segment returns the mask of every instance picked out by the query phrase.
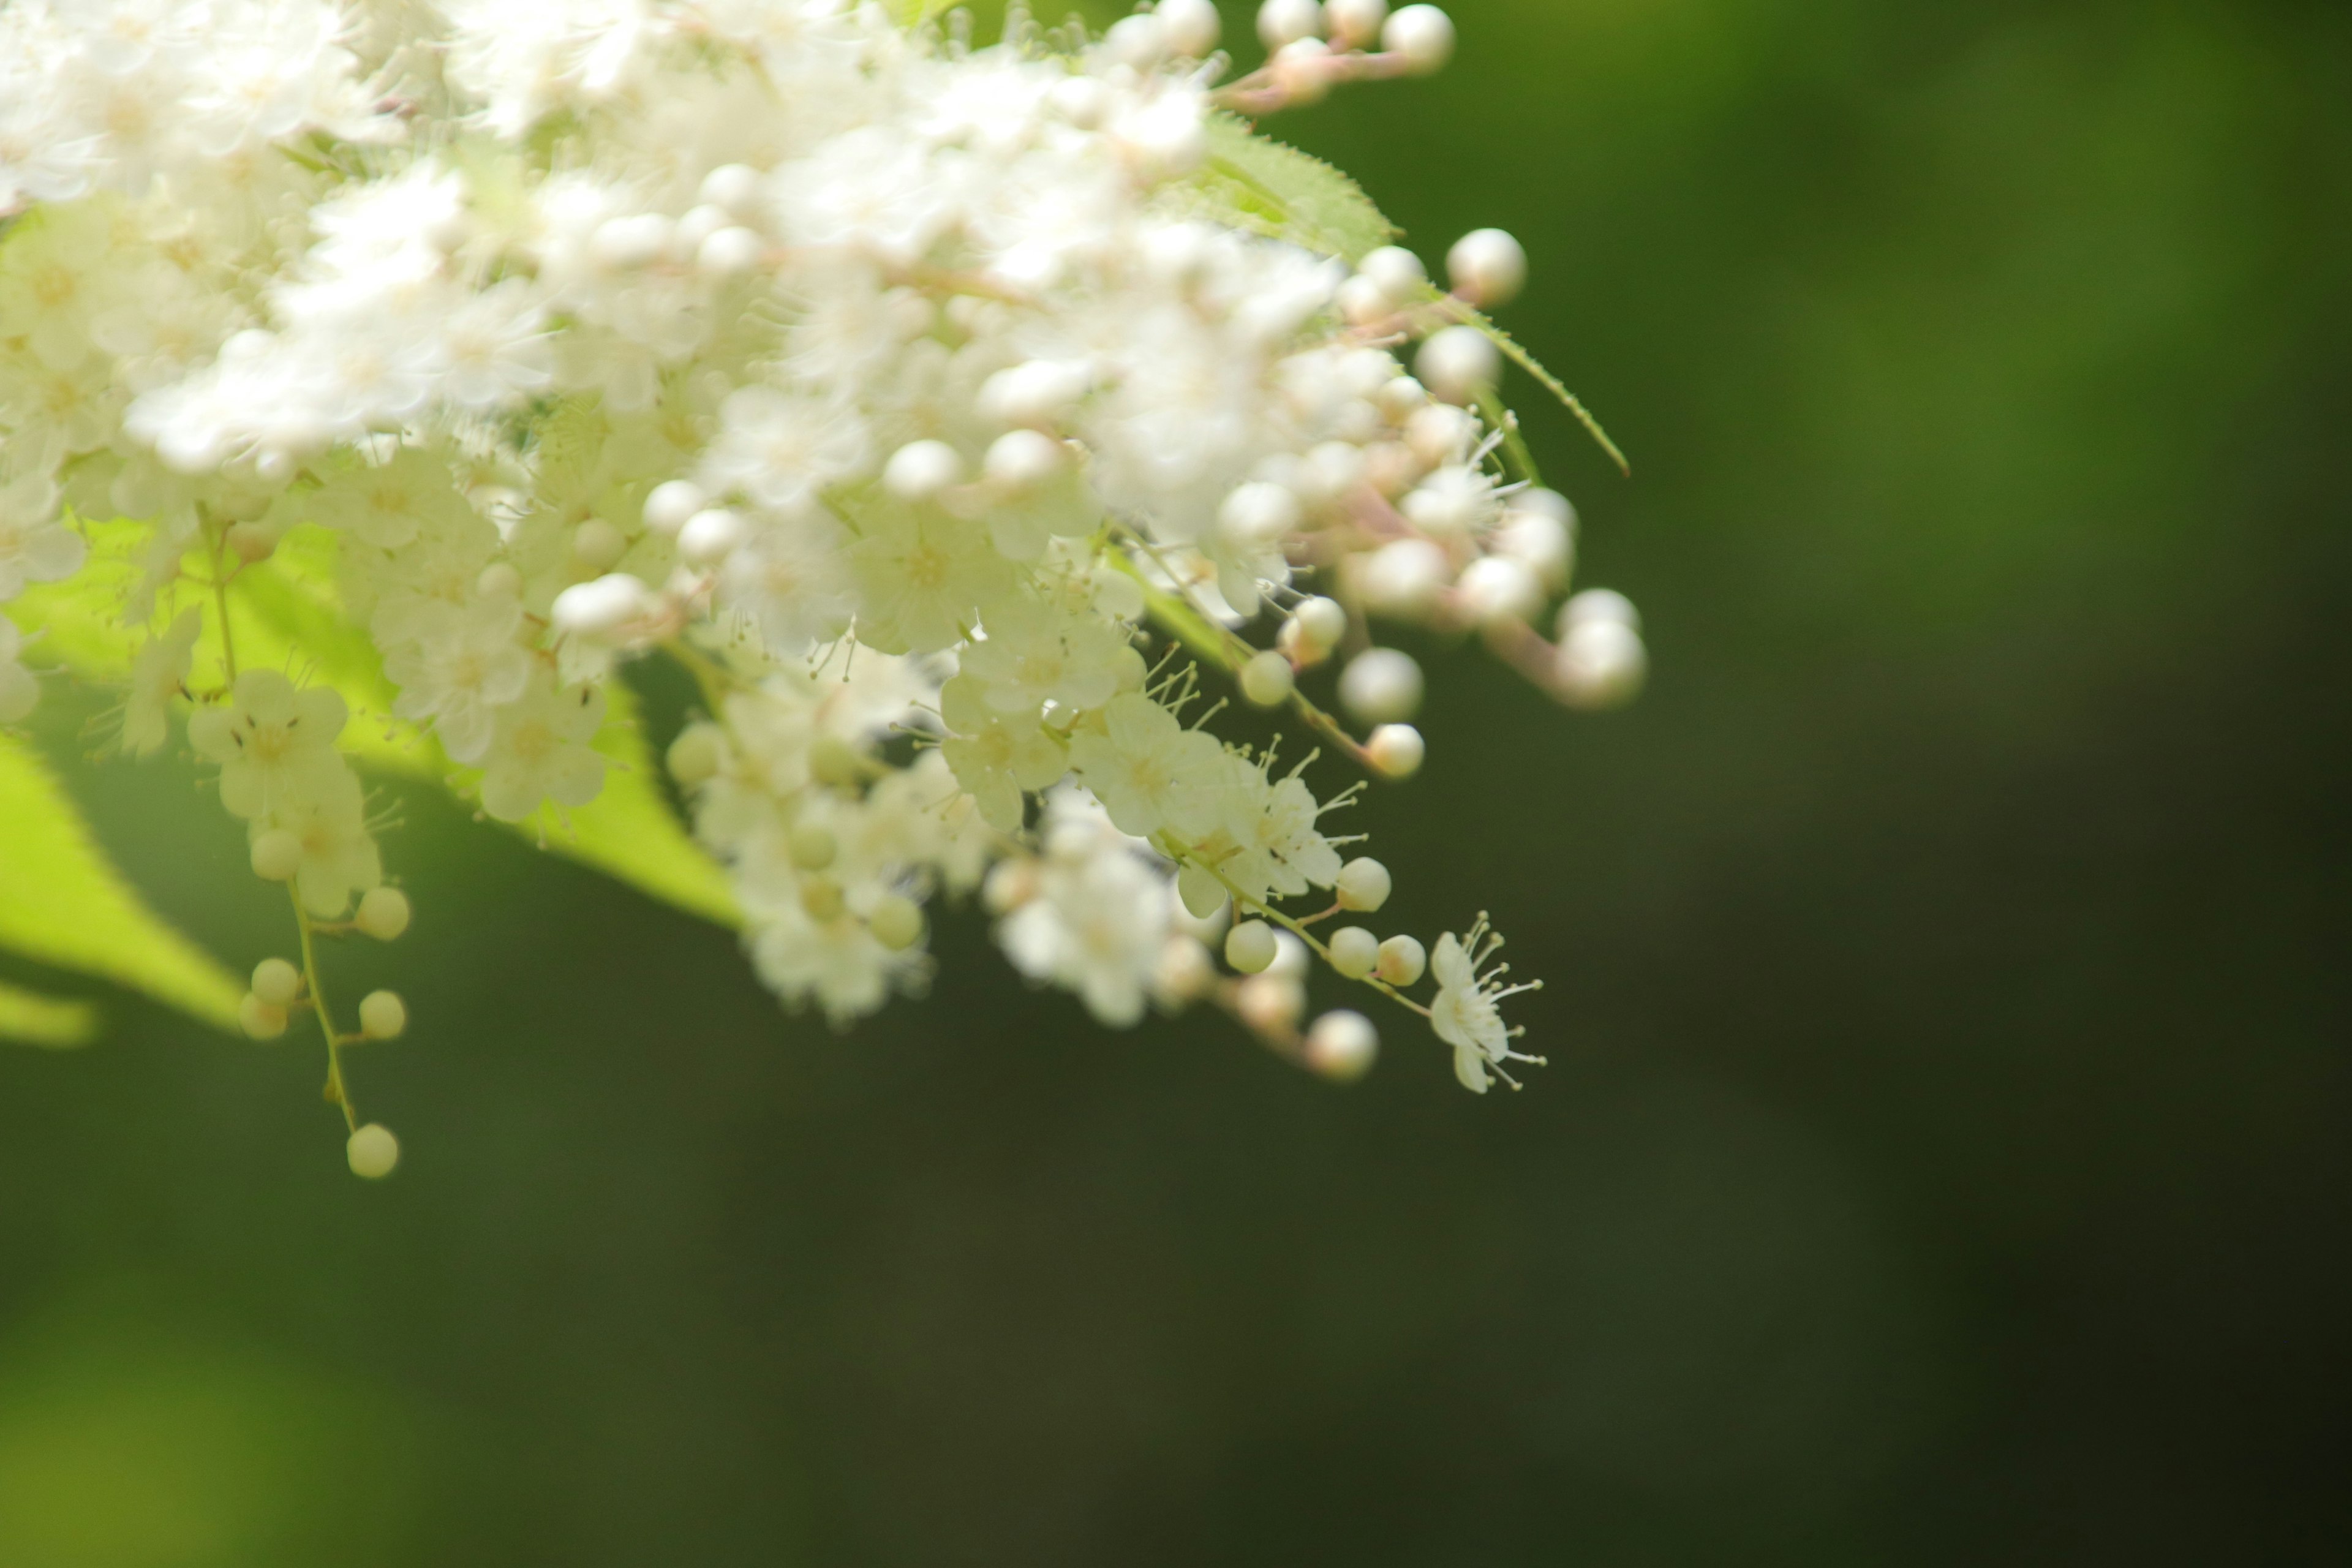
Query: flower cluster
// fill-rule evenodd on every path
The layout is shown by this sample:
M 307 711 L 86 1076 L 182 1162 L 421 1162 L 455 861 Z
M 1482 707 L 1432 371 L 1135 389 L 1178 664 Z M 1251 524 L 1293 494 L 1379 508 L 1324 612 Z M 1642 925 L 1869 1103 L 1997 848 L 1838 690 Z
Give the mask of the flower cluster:
M 313 1006 L 331 1048 L 405 1026 L 396 997 L 371 996 L 353 1036 L 329 1023 L 310 937 L 344 929 L 396 936 L 408 904 L 387 886 L 360 777 L 336 743 L 351 712 L 322 665 L 237 666 L 236 603 L 315 530 L 334 535 L 332 594 L 396 696 L 368 722 L 404 725 L 490 818 L 545 826 L 606 788 L 609 684 L 629 658 L 673 658 L 699 679 L 704 707 L 667 756 L 700 845 L 726 869 L 759 973 L 786 1001 L 845 1023 L 924 980 L 927 903 L 979 889 L 1015 967 L 1114 1024 L 1208 998 L 1301 1062 L 1342 1078 L 1370 1065 L 1372 1026 L 1344 1010 L 1299 1030 L 1310 956 L 1429 1016 L 1474 1089 L 1513 1058 L 1480 927 L 1436 943 L 1433 1004 L 1407 994 L 1430 964 L 1414 939 L 1316 925 L 1386 901 L 1389 875 L 1333 831 L 1356 786 L 1318 793 L 1315 755 L 1395 779 L 1420 766 L 1419 668 L 1372 637 L 1382 622 L 1475 633 L 1564 702 L 1600 707 L 1631 696 L 1644 663 L 1632 607 L 1607 592 L 1567 598 L 1556 642 L 1534 629 L 1572 571 L 1575 513 L 1533 476 L 1496 388 L 1511 348 L 1481 316 L 1523 286 L 1527 258 L 1507 234 L 1482 229 L 1453 247 L 1443 289 L 1406 249 L 1293 223 L 1254 159 L 1339 177 L 1251 135 L 1244 121 L 1357 80 L 1435 70 L 1454 47 L 1443 12 L 1379 0 L 1269 0 L 1258 19 L 1267 63 L 1229 83 L 1209 0 L 1160 0 L 1095 38 L 1013 18 L 995 46 L 850 0 L 15 0 L 0 21 L 0 604 L 79 571 L 91 522 L 138 524 L 123 749 L 154 752 L 176 711 L 251 839 L 256 871 L 293 886 L 305 961 L 257 973 L 247 1024 L 265 1037 Z M 1251 704 L 1288 712 L 1319 751 L 1297 763 L 1217 738 L 1202 687 L 1223 671 Z M 16 625 L 0 617 L 0 721 L 24 717 L 37 695 Z M 1298 692 L 1298 673 L 1329 663 L 1362 738 Z M 388 1171 L 397 1145 L 352 1118 L 354 1169 Z

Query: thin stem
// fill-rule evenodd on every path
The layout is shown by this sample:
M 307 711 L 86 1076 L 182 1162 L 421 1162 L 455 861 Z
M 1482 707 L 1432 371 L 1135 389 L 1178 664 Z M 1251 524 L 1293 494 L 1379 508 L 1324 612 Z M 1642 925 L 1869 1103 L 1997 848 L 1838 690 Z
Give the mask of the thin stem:
M 237 665 L 228 607 L 227 590 L 231 574 L 224 573 L 225 531 L 213 536 L 213 567 L 210 582 L 220 626 L 223 657 L 227 683 L 233 687 L 237 678 Z
M 1338 970 L 1329 949 L 1301 922 L 1243 891 L 1214 865 L 1162 834 L 1159 847 L 1172 858 L 1207 871 L 1226 889 L 1237 907 L 1253 910 L 1292 932 L 1307 944 L 1312 952 L 1343 978 L 1353 978 L 1427 1019 L 1432 1016 L 1431 1010 L 1372 974 L 1351 977 Z
M 344 1039 L 335 1027 L 320 982 L 316 953 L 312 922 L 302 904 L 299 891 L 289 881 L 289 889 L 298 925 L 305 983 L 312 1010 L 318 1019 L 328 1050 L 329 1070 L 326 1095 L 343 1110 L 349 1131 L 357 1131 L 358 1121 L 343 1073 L 340 1051 Z
M 1133 530 L 1120 526 L 1119 532 L 1151 559 L 1179 589 L 1173 595 L 1155 584 L 1118 550 L 1107 552 L 1109 563 L 1137 582 L 1144 593 L 1148 609 L 1166 631 L 1232 673 L 1260 651 L 1202 612 L 1181 589 L 1181 579 L 1150 542 Z M 1385 777 L 1368 752 L 1340 723 L 1295 689 L 1287 700 L 1293 710 L 1309 725 L 1375 777 Z

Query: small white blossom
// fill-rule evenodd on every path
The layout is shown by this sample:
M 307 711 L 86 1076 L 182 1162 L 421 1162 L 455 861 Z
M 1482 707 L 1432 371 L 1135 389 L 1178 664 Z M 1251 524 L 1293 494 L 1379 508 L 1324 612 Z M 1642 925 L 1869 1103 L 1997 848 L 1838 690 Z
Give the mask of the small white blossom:
M 1491 933 L 1483 913 L 1465 936 L 1442 935 L 1428 962 L 1440 988 L 1431 1010 L 1433 1026 L 1441 1040 L 1454 1048 L 1454 1073 L 1465 1088 L 1484 1094 L 1496 1075 L 1517 1088 L 1502 1064 L 1514 1060 L 1541 1065 L 1543 1059 L 1512 1049 L 1512 1041 L 1524 1034 L 1524 1029 L 1504 1025 L 1497 1005 L 1507 997 L 1540 987 L 1540 981 L 1506 986 L 1500 981 L 1508 965 L 1485 967 L 1504 939 Z
M 560 689 L 541 680 L 519 700 L 500 709 L 483 764 L 482 809 L 501 821 L 520 821 L 550 800 L 561 806 L 581 806 L 595 798 L 603 785 L 607 763 L 590 744 L 601 726 L 605 704 L 602 694 L 591 687 Z
M 146 640 L 133 658 L 130 688 L 123 716 L 120 744 L 129 755 L 147 755 L 161 748 L 167 737 L 167 718 L 171 702 L 184 694 L 194 647 L 203 628 L 203 613 L 191 609 L 182 612 L 163 632 Z
M 199 753 L 219 765 L 222 804 L 236 816 L 252 821 L 299 804 L 325 798 L 349 773 L 334 745 L 349 716 L 344 700 L 329 686 L 300 689 L 278 670 L 247 669 L 237 679 L 226 703 L 199 710 L 189 721 L 189 739 Z

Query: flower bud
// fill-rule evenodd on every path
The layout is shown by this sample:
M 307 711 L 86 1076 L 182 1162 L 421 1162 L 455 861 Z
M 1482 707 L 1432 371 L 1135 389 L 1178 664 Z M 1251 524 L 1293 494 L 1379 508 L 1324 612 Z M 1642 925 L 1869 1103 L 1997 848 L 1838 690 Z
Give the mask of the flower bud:
M 569 587 L 556 596 L 551 614 L 559 631 L 596 640 L 612 637 L 645 614 L 649 605 L 647 590 L 636 578 L 625 574 L 613 574 Z
M 1336 886 L 1337 899 L 1343 909 L 1359 912 L 1375 912 L 1384 905 L 1392 892 L 1392 878 L 1384 864 L 1370 857 L 1360 857 L 1347 862 L 1342 868 Z
M 1312 963 L 1311 955 L 1305 942 L 1297 935 L 1286 931 L 1277 930 L 1275 934 L 1276 948 L 1276 956 L 1264 973 L 1303 981 L 1309 972 Z
M 673 479 L 657 486 L 648 494 L 643 510 L 643 520 L 648 528 L 666 536 L 675 537 L 689 518 L 705 508 L 708 499 L 703 489 L 690 480 Z
M 1288 1038 L 1305 1011 L 1307 1000 L 1305 986 L 1295 978 L 1268 973 L 1253 975 L 1242 981 L 1236 989 L 1235 1008 L 1244 1023 L 1260 1036 L 1277 1040 Z
M 1620 706 L 1632 700 L 1645 681 L 1647 668 L 1646 651 L 1637 629 L 1614 618 L 1571 621 L 1557 650 L 1555 671 L 1565 700 L 1579 708 L 1598 710 Z
M 1033 491 L 1045 487 L 1066 468 L 1070 457 L 1062 443 L 1036 430 L 1025 427 L 1011 430 L 992 443 L 983 459 L 983 472 L 991 482 L 1019 494 Z
M 1452 574 L 1451 563 L 1442 548 L 1429 541 L 1416 538 L 1395 540 L 1380 547 L 1361 563 L 1359 584 L 1365 600 L 1373 609 L 1398 618 L 1419 618 L 1433 610 Z
M 828 878 L 816 876 L 804 879 L 800 886 L 800 901 L 804 911 L 812 919 L 820 922 L 829 922 L 841 915 L 845 907 L 845 895 L 840 884 Z
M 1483 623 L 1532 619 L 1543 608 L 1544 597 L 1541 582 L 1527 564 L 1511 557 L 1498 554 L 1482 557 L 1466 567 L 1455 585 L 1463 605 L 1474 619 Z
M 395 1039 L 404 1033 L 407 1023 L 407 1011 L 401 997 L 389 990 L 377 990 L 367 994 L 361 1002 L 358 1014 L 362 1034 L 368 1039 L 381 1041 Z
M 1479 428 L 1476 419 L 1465 410 L 1447 403 L 1427 404 L 1412 412 L 1406 422 L 1403 438 L 1414 456 L 1430 467 L 1462 463 L 1478 441 Z
M 825 826 L 814 823 L 799 823 L 792 828 L 788 840 L 788 853 L 794 866 L 805 871 L 821 871 L 830 867 L 837 858 L 838 845 L 835 836 Z
M 1562 606 L 1559 625 L 1560 637 L 1564 640 L 1575 626 L 1584 623 L 1604 621 L 1619 624 L 1637 633 L 1641 628 L 1641 617 L 1631 601 L 1616 591 L 1596 588 L 1581 592 L 1570 598 Z
M 1177 56 L 1203 60 L 1215 49 L 1221 34 L 1221 19 L 1213 0 L 1161 0 L 1156 13 L 1168 46 Z
M 1424 341 L 1414 361 L 1415 376 L 1438 397 L 1455 404 L 1468 405 L 1496 384 L 1501 373 L 1501 354 L 1491 340 L 1476 327 L 1462 325 L 1444 328 Z
M 274 1041 L 284 1035 L 288 1026 L 288 1016 L 284 1006 L 266 1001 L 255 994 L 247 993 L 239 1004 L 239 1024 L 251 1039 L 261 1042 Z
M 978 402 L 981 414 L 1003 426 L 1046 426 L 1062 417 L 1086 395 L 1091 378 L 1083 366 L 1055 361 L 1034 361 L 992 374 L 981 386 Z
M 601 574 L 616 565 L 628 550 L 628 540 L 613 524 L 600 518 L 590 518 L 573 531 L 571 553 L 583 569 Z
M 1448 251 L 1447 268 L 1454 291 L 1484 310 L 1509 303 L 1525 287 L 1528 262 L 1523 247 L 1514 237 L 1499 228 L 1481 228 L 1465 236 Z
M 680 557 L 692 566 L 707 570 L 721 565 L 748 538 L 749 528 L 740 514 L 730 509 L 715 508 L 698 511 L 681 527 L 677 538 Z
M 1334 931 L 1328 941 L 1331 964 L 1339 973 L 1349 979 L 1360 979 L 1371 973 L 1378 961 L 1379 940 L 1370 930 L 1350 925 Z
M 1294 40 L 1277 50 L 1269 63 L 1275 84 L 1289 106 L 1303 106 L 1322 100 L 1329 92 L 1331 81 L 1326 67 L 1330 56 L 1329 47 L 1321 38 L 1307 37 Z
M 1356 327 L 1371 327 L 1396 314 L 1400 304 L 1373 279 L 1359 274 L 1344 280 L 1334 299 L 1343 319 Z
M 1248 660 L 1239 671 L 1238 682 L 1244 699 L 1259 708 L 1272 708 L 1279 705 L 1290 696 L 1295 687 L 1295 673 L 1289 662 L 1280 652 L 1261 651 Z
M 713 279 L 739 278 L 755 269 L 766 250 L 765 241 L 752 230 L 740 226 L 727 226 L 707 236 L 696 251 L 697 270 Z
M 303 986 L 303 977 L 300 970 L 286 959 L 272 957 L 261 961 L 253 971 L 251 981 L 251 994 L 265 1005 L 283 1010 L 299 998 Z
M 1357 263 L 1357 275 L 1373 282 L 1391 302 L 1401 305 L 1423 297 L 1428 289 L 1427 271 L 1415 253 L 1398 246 L 1382 246 L 1369 252 Z
M 1423 944 L 1411 936 L 1399 934 L 1381 942 L 1375 973 L 1381 979 L 1394 987 L 1406 988 L 1417 984 L 1426 971 L 1426 954 Z
M 914 900 L 892 892 L 877 900 L 868 918 L 868 926 L 876 940 L 889 951 L 898 952 L 910 948 L 922 938 L 925 927 L 925 918 L 919 906 Z
M 288 882 L 299 873 L 303 857 L 302 844 L 295 835 L 283 829 L 270 829 L 255 836 L 250 847 L 251 867 L 256 875 L 266 881 Z
M 894 452 L 884 468 L 882 482 L 887 491 L 903 501 L 917 502 L 931 500 L 964 478 L 964 461 L 955 448 L 941 441 L 928 439 L 909 443 Z
M 1319 35 L 1322 27 L 1322 11 L 1318 0 L 1265 0 L 1257 14 L 1256 29 L 1262 43 L 1271 53 L 1297 40 Z
M 379 942 L 394 941 L 408 929 L 412 916 L 411 902 L 400 889 L 386 886 L 380 886 L 370 890 L 362 898 L 355 915 L 355 924 L 362 933 Z
M 1177 879 L 1178 893 L 1185 909 L 1196 921 L 1210 921 L 1222 910 L 1228 897 L 1226 888 L 1206 868 L 1187 863 L 1180 868 Z
M 1389 11 L 1388 0 L 1326 0 L 1325 14 L 1333 41 L 1344 48 L 1356 49 L 1367 47 L 1376 41 Z
M 1346 634 L 1349 623 L 1346 611 L 1338 602 L 1328 597 L 1318 595 L 1304 599 L 1291 610 L 1290 624 L 1297 627 L 1296 635 L 1302 648 L 1320 657 L 1326 655 L 1340 642 Z
M 692 789 L 716 776 L 723 763 L 724 749 L 719 731 L 715 725 L 696 722 L 682 731 L 668 748 L 666 760 L 670 774 L 683 787 Z
M 1341 704 L 1360 721 L 1376 724 L 1410 720 L 1421 706 L 1425 687 L 1420 666 L 1408 655 L 1395 649 L 1374 647 L 1354 657 L 1341 673 L 1339 689 Z
M 1425 744 L 1419 731 L 1409 724 L 1392 723 L 1378 727 L 1366 742 L 1366 751 L 1372 763 L 1384 776 L 1397 780 L 1409 778 L 1418 772 L 1425 758 Z
M 1339 1083 L 1361 1079 L 1371 1068 L 1378 1055 L 1378 1033 L 1371 1021 L 1360 1013 L 1340 1008 L 1320 1016 L 1307 1032 L 1302 1051 L 1307 1065 L 1320 1076 Z
M 1455 46 L 1455 29 L 1449 16 L 1435 5 L 1415 3 L 1391 15 L 1382 29 L 1381 39 L 1384 50 L 1401 56 L 1409 73 L 1416 75 L 1433 74 L 1450 61 Z
M 740 220 L 755 216 L 763 180 L 759 171 L 742 163 L 729 163 L 713 168 L 702 180 L 698 192 L 698 201 L 720 207 Z
M 1531 491 L 1516 498 L 1495 532 L 1494 548 L 1526 565 L 1548 589 L 1556 589 L 1569 580 L 1574 563 L 1573 513 L 1558 517 L 1548 509 L 1528 504 L 1535 496 L 1551 497 L 1566 510 L 1566 502 L 1550 491 Z
M 347 1140 L 347 1161 L 352 1173 L 362 1179 L 380 1180 L 391 1174 L 397 1165 L 400 1155 L 399 1144 L 394 1135 L 382 1124 L 369 1123 L 354 1131 Z
M 1168 48 L 1165 30 L 1156 15 L 1142 12 L 1121 18 L 1108 28 L 1102 41 L 1104 53 L 1118 64 L 1140 71 L 1148 70 L 1159 63 Z
M 1274 929 L 1263 921 L 1250 920 L 1238 922 L 1227 934 L 1224 946 L 1225 960 L 1236 971 L 1245 974 L 1259 974 L 1275 962 L 1279 951 Z
M 1154 968 L 1151 984 L 1154 997 L 1167 1007 L 1178 1007 L 1204 996 L 1214 986 L 1217 977 L 1213 963 L 1205 946 L 1194 937 L 1179 934 L 1169 938 Z

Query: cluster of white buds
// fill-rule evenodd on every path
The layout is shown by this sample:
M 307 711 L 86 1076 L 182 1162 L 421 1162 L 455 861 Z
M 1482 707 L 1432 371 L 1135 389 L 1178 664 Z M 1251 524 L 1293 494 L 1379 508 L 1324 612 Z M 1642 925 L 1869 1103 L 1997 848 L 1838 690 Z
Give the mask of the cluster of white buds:
M 238 601 L 330 542 L 331 595 L 394 696 L 363 721 L 410 735 L 486 816 L 544 828 L 605 790 L 613 675 L 630 658 L 674 658 L 701 681 L 703 710 L 667 754 L 700 843 L 727 871 L 759 973 L 783 999 L 845 1023 L 924 980 L 928 901 L 979 889 L 1020 972 L 1075 993 L 1108 1024 L 1213 998 L 1306 1066 L 1345 1079 L 1371 1065 L 1373 1026 L 1343 1008 L 1300 1030 L 1310 959 L 1428 1016 L 1474 1089 L 1512 1058 L 1481 925 L 1435 944 L 1317 922 L 1384 903 L 1390 878 L 1327 826 L 1360 784 L 1319 793 L 1307 774 L 1320 755 L 1402 779 L 1423 765 L 1420 668 L 1371 637 L 1380 621 L 1475 632 L 1565 701 L 1595 707 L 1630 697 L 1644 666 L 1632 607 L 1612 594 L 1568 598 L 1556 646 L 1531 629 L 1571 574 L 1575 512 L 1535 479 L 1496 389 L 1513 349 L 1482 317 L 1519 292 L 1528 262 L 1508 234 L 1480 229 L 1452 247 L 1447 290 L 1394 245 L 1318 244 L 1250 210 L 1219 205 L 1239 159 L 1286 153 L 1242 122 L 1358 80 L 1433 72 L 1455 45 L 1443 11 L 1376 0 L 1268 0 L 1257 18 L 1267 62 L 1227 86 L 1210 0 L 1160 0 L 1095 38 L 1013 17 L 994 47 L 846 0 L 16 0 L 0 21 L 0 599 L 77 577 L 93 529 L 130 530 L 125 751 L 156 751 L 176 712 L 249 834 L 254 870 L 292 888 L 304 952 L 257 970 L 245 1020 L 264 1039 L 315 1011 L 361 1174 L 388 1173 L 398 1145 L 350 1112 L 340 1052 L 405 1029 L 399 999 L 378 992 L 339 1034 L 320 994 L 314 935 L 405 928 L 349 756 L 343 666 L 300 646 L 277 668 L 237 664 Z M 1202 682 L 1223 679 L 1311 734 L 1297 763 L 1217 738 Z M 37 695 L 16 624 L 0 617 L 0 722 L 24 716 Z M 1299 675 L 1330 663 L 1360 738 L 1302 694 Z M 1439 992 L 1426 1006 L 1405 994 L 1433 966 Z

